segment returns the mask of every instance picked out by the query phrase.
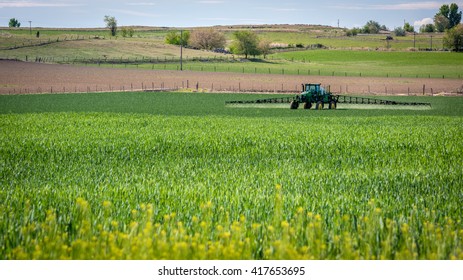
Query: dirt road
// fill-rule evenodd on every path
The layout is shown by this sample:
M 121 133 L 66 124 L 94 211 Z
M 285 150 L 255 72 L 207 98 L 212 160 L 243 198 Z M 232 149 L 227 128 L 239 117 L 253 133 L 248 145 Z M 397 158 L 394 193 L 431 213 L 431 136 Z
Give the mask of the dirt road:
M 338 93 L 367 94 L 412 94 L 423 95 L 423 89 L 426 95 L 439 93 L 454 93 L 463 90 L 463 79 L 384 78 L 366 77 L 347 77 L 313 76 L 224 73 L 192 72 L 188 71 L 168 71 L 125 69 L 116 69 L 91 66 L 93 67 L 0 60 L 0 94 L 79 92 L 132 90 L 147 90 L 163 88 L 171 89 L 184 88 L 212 91 L 247 91 L 270 92 L 299 92 L 302 83 L 320 83 L 325 86 L 330 86 L 331 91 Z

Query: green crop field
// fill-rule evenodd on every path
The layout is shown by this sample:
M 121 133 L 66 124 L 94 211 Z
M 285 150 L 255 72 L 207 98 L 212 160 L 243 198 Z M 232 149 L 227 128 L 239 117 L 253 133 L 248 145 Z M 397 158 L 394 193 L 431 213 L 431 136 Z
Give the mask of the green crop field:
M 463 99 L 455 97 L 395 97 L 396 99 L 432 102 L 432 108 L 426 110 L 388 109 L 290 110 L 286 108 L 225 106 L 225 100 L 254 99 L 261 95 L 138 92 L 134 93 L 107 93 L 0 96 L 0 211 L 0 259 L 463 259 L 463 210 L 461 206 L 463 195 Z
M 185 61 L 182 69 L 193 71 L 273 74 L 300 75 L 309 75 L 371 77 L 400 77 L 423 78 L 463 78 L 463 55 L 458 53 L 440 52 L 433 53 L 417 52 L 393 52 L 326 50 L 303 51 L 279 53 L 270 55 L 266 60 L 260 59 L 242 62 L 233 61 L 226 57 L 217 56 L 215 60 L 204 57 L 195 61 Z M 164 62 L 162 58 L 154 63 L 133 63 L 129 64 L 123 63 L 118 64 L 107 63 L 95 64 L 101 67 L 150 69 L 165 70 L 179 70 L 179 60 Z

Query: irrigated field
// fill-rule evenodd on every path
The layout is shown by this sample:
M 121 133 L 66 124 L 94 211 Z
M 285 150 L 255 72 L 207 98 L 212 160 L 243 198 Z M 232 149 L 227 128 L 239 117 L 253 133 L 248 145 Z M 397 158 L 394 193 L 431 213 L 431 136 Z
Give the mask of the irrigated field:
M 462 98 L 426 97 L 418 101 L 432 102 L 432 110 L 291 110 L 284 108 L 238 108 L 225 106 L 223 101 L 259 97 L 247 95 L 185 93 L 143 93 L 139 92 L 48 95 L 20 95 L 0 96 L 0 214 L 0 259 L 463 259 L 462 187 L 463 183 L 463 113 Z

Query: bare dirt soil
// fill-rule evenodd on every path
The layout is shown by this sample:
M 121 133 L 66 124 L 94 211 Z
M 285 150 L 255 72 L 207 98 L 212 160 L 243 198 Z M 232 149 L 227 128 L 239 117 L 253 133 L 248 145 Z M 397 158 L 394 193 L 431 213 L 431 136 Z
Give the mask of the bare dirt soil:
M 120 69 L 66 65 L 49 64 L 4 60 L 0 60 L 0 94 L 48 93 L 77 92 L 149 90 L 189 88 L 195 90 L 217 92 L 223 91 L 244 92 L 299 92 L 302 83 L 320 83 L 326 87 L 330 86 L 331 92 L 346 94 L 408 94 L 413 95 L 449 93 L 463 92 L 463 79 L 392 78 L 312 76 L 224 73 L 197 72 L 183 71 L 160 71 L 154 70 Z

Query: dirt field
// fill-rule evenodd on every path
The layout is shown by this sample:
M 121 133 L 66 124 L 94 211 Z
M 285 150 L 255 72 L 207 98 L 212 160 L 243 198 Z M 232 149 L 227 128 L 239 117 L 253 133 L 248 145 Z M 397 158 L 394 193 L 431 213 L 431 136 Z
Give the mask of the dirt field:
M 424 90 L 427 95 L 434 94 L 463 92 L 463 79 L 429 79 L 397 78 L 346 77 L 277 75 L 255 74 L 221 73 L 166 71 L 104 68 L 49 64 L 0 60 L 0 94 L 6 94 L 80 92 L 133 90 L 171 89 L 184 88 L 212 91 L 239 91 L 274 92 L 300 92 L 300 83 L 322 83 L 325 87 L 330 86 L 331 91 L 336 93 L 369 94 L 405 94 L 422 95 Z

